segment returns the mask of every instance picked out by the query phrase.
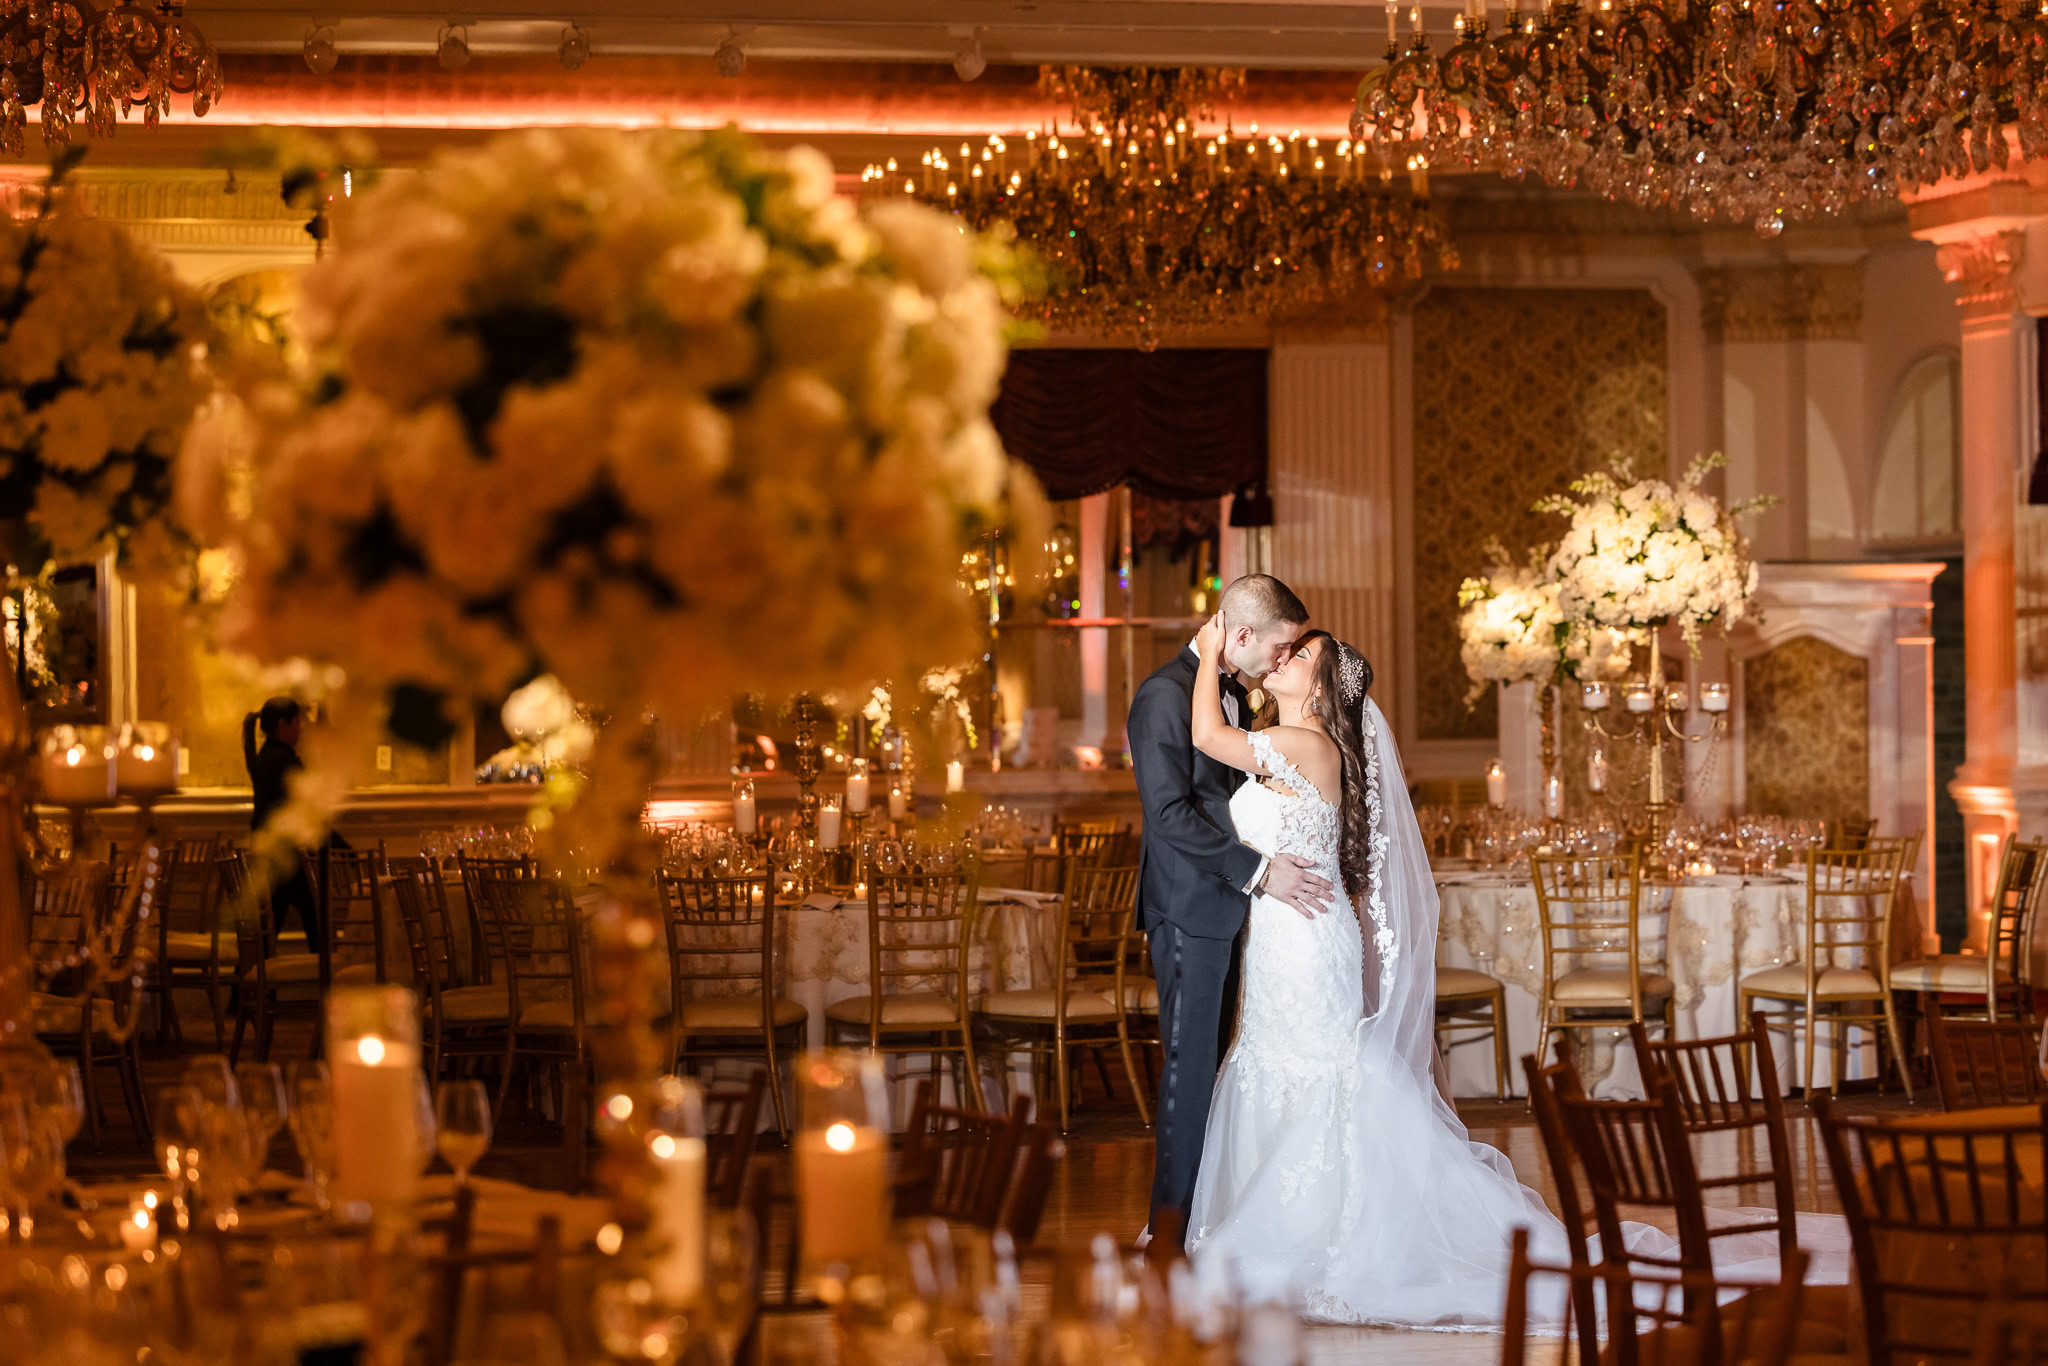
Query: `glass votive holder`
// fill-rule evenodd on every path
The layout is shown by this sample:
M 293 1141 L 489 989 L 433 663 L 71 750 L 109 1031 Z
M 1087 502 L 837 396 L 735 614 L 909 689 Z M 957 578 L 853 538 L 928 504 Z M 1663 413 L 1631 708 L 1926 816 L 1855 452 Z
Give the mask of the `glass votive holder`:
M 1606 682 L 1593 681 L 1582 684 L 1581 700 L 1583 708 L 1590 711 L 1606 710 L 1610 703 L 1610 688 Z
M 909 793 L 901 780 L 892 780 L 888 795 L 888 816 L 893 821 L 901 821 L 907 818 L 909 809 Z
M 1689 692 L 1688 685 L 1682 681 L 1668 683 L 1665 688 L 1666 709 L 1676 712 L 1685 712 L 1689 706 Z
M 358 1219 L 380 1206 L 399 1206 L 412 1200 L 420 1172 L 429 1156 L 419 1103 L 421 1056 L 418 1007 L 414 994 L 405 987 L 389 984 L 331 988 L 326 1005 L 326 1052 L 330 1071 L 334 1172 L 331 1195 L 337 1208 Z
M 735 784 L 733 792 L 733 818 L 734 830 L 739 836 L 751 838 L 758 833 L 759 822 L 755 789 L 751 780 L 743 780 Z
M 43 739 L 39 761 L 39 796 L 47 804 L 77 809 L 110 805 L 115 799 L 115 750 L 108 727 L 60 725 L 51 728 Z
M 889 1112 L 881 1055 L 846 1050 L 814 1050 L 801 1055 L 797 1068 L 800 1127 L 794 1141 L 798 1213 L 808 1280 L 844 1284 L 856 1271 L 877 1261 L 885 1248 L 889 1202 L 887 1179 Z
M 179 745 L 175 731 L 168 723 L 139 721 L 121 727 L 115 760 L 116 789 L 122 796 L 148 801 L 171 794 L 178 788 Z
M 838 794 L 825 794 L 820 797 L 817 813 L 817 837 L 819 849 L 837 850 L 842 842 L 844 817 L 843 798 Z
M 1648 682 L 1629 683 L 1624 690 L 1624 698 L 1626 709 L 1632 713 L 1648 713 L 1653 709 L 1656 695 Z
M 1487 800 L 1490 805 L 1496 808 L 1505 807 L 1507 799 L 1507 781 L 1503 762 L 1499 757 L 1488 762 L 1486 773 Z
M 846 786 L 845 809 L 850 814 L 863 814 L 868 811 L 870 803 L 870 762 L 865 758 L 855 758 L 850 762 Z
M 704 1288 L 707 1156 L 702 1093 L 696 1081 L 665 1075 L 652 1087 L 645 1140 L 654 1174 L 649 1193 L 649 1282 L 661 1304 L 679 1307 L 694 1303 Z
M 1702 711 L 1714 714 L 1725 713 L 1730 710 L 1732 695 L 1730 684 L 1723 682 L 1709 682 L 1701 685 L 1699 702 Z

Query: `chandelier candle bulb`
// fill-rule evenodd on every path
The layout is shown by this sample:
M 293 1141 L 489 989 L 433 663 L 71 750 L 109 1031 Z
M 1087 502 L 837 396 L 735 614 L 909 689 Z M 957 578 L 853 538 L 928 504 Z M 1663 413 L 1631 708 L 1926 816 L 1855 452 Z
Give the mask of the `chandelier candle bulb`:
M 1729 683 L 1710 683 L 1701 684 L 1699 703 L 1703 711 L 1712 714 L 1724 713 L 1729 711 L 1731 703 L 1731 692 Z
M 1492 807 L 1501 808 L 1507 804 L 1507 779 L 1502 759 L 1496 758 L 1489 762 L 1486 771 L 1487 800 Z

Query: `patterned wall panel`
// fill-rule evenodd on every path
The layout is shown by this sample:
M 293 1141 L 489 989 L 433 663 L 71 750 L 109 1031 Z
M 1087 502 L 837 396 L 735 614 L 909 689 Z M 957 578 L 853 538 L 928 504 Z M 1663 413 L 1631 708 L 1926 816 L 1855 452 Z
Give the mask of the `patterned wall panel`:
M 1743 664 L 1746 811 L 1756 813 L 1827 818 L 1864 817 L 1869 814 L 1868 662 L 1812 637 L 1799 636 Z
M 1443 289 L 1434 290 L 1416 306 L 1413 319 L 1413 593 L 1418 737 L 1427 740 L 1489 738 L 1496 727 L 1491 706 L 1466 712 L 1455 625 L 1457 585 L 1482 566 L 1481 546 L 1493 535 L 1514 549 L 1557 535 L 1562 519 L 1530 513 L 1534 501 L 1620 453 L 1644 473 L 1662 472 L 1667 463 L 1666 314 L 1647 290 Z

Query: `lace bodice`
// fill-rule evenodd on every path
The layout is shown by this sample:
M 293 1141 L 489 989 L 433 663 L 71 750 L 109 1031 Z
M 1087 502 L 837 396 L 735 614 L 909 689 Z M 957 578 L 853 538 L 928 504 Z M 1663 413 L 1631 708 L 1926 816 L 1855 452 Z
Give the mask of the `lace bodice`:
M 1269 857 L 1286 852 L 1309 861 L 1320 874 L 1337 882 L 1339 812 L 1262 731 L 1247 734 L 1253 753 L 1264 769 L 1280 786 L 1254 781 L 1241 785 L 1230 806 L 1239 839 Z

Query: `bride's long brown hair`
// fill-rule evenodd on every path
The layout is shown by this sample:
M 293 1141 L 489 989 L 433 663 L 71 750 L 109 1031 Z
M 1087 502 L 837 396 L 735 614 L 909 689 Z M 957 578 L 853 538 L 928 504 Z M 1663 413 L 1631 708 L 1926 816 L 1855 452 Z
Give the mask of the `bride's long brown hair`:
M 1370 834 L 1362 712 L 1364 698 L 1372 684 L 1372 667 L 1362 654 L 1323 630 L 1316 629 L 1305 632 L 1295 643 L 1296 654 L 1310 641 L 1323 640 L 1324 646 L 1318 653 L 1311 694 L 1314 718 L 1340 749 L 1342 793 L 1339 800 L 1339 866 L 1347 892 L 1356 902 L 1365 895 L 1369 878 Z M 1343 661 L 1346 654 L 1357 657 L 1362 667 L 1363 688 L 1359 697 L 1347 703 L 1343 697 Z

